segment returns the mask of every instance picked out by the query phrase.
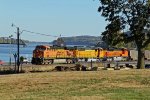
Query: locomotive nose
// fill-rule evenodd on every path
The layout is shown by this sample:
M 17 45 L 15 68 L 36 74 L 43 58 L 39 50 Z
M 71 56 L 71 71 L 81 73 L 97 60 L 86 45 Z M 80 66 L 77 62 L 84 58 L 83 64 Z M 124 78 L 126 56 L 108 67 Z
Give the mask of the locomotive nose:
M 38 50 L 34 50 L 33 53 L 34 55 L 33 56 L 37 58 L 43 57 L 42 56 L 43 53 L 42 52 Z

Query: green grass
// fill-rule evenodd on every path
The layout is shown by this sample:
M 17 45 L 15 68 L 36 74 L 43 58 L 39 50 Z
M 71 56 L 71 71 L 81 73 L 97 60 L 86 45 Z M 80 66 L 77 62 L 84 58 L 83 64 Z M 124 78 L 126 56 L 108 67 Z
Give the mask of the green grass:
M 32 73 L 18 74 L 8 75 L 4 75 L 0 76 L 0 100 L 45 100 L 97 100 L 150 100 L 150 70 L 139 70 L 117 71 L 109 71 L 101 70 L 103 71 L 77 72 L 54 72 Z

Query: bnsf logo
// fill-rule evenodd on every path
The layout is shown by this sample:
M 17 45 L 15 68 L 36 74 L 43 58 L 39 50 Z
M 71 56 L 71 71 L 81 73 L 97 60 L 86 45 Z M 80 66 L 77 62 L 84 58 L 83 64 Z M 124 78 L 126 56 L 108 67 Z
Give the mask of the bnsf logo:
M 65 53 L 62 51 L 58 51 L 56 55 L 58 56 L 59 55 L 63 55 Z

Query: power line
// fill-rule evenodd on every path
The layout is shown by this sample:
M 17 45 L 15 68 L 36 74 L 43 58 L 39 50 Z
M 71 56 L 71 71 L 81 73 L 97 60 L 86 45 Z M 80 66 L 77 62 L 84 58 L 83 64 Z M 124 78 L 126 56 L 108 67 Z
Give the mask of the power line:
M 23 32 L 28 32 L 29 33 L 41 35 L 45 36 L 56 37 L 60 37 L 58 36 L 51 35 L 40 33 L 34 32 L 26 30 L 22 30 L 21 34 Z

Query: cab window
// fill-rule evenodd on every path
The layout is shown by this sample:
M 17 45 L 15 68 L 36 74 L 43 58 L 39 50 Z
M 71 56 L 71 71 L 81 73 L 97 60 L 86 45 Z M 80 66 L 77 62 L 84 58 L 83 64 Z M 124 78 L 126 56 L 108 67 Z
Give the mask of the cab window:
M 46 48 L 42 46 L 37 46 L 36 49 L 39 50 L 46 50 Z

